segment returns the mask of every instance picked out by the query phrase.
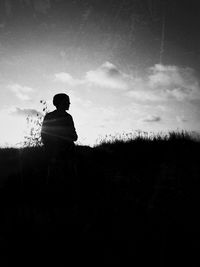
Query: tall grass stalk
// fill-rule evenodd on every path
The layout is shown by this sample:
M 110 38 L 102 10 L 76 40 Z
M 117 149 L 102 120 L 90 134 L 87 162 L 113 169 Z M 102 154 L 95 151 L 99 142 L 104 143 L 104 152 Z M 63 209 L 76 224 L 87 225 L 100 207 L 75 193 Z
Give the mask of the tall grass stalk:
M 41 134 L 41 129 L 44 116 L 49 112 L 48 110 L 47 103 L 45 100 L 41 100 L 40 102 L 43 106 L 41 116 L 39 113 L 35 119 L 34 117 L 29 115 L 27 118 L 27 133 L 24 137 L 24 141 L 22 143 L 24 148 L 25 147 L 35 147 L 40 146 L 42 145 Z

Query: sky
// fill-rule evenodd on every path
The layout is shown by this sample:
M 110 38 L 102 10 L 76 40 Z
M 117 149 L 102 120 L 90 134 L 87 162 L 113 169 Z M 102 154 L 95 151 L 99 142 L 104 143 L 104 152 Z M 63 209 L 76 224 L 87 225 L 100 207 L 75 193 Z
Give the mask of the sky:
M 67 93 L 70 97 L 71 106 L 69 112 L 73 117 L 80 144 L 92 146 L 107 135 L 114 135 L 126 133 L 133 133 L 139 130 L 153 133 L 170 131 L 175 130 L 200 131 L 200 43 L 199 26 L 200 8 L 197 1 L 174 0 L 172 1 L 162 0 L 40 0 L 0 0 L 0 140 L 0 146 L 6 145 L 13 146 L 23 140 L 27 125 L 26 119 L 29 114 L 35 118 L 37 113 L 42 114 L 43 107 L 39 100 L 46 100 L 49 112 L 53 110 L 52 99 L 56 93 Z

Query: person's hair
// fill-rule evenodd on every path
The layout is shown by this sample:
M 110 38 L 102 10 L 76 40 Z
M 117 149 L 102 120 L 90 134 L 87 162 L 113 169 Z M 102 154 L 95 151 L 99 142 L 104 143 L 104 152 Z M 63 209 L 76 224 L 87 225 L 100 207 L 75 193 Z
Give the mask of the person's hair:
M 57 107 L 58 106 L 62 103 L 63 100 L 67 99 L 69 102 L 69 96 L 67 94 L 63 93 L 58 93 L 60 94 L 56 94 L 53 98 L 53 105 Z

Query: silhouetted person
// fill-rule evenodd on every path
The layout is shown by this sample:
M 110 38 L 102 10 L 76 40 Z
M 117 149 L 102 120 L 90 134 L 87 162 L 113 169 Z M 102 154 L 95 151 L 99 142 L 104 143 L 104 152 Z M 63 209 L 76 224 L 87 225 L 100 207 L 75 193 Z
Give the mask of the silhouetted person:
M 62 93 L 55 95 L 53 99 L 53 103 L 56 108 L 57 109 L 46 114 L 43 121 L 41 133 L 42 141 L 44 145 L 47 155 L 49 159 L 64 159 L 68 157 L 71 157 L 74 152 L 74 143 L 78 138 L 74 125 L 73 119 L 71 115 L 65 111 L 69 109 L 70 103 L 69 95 Z

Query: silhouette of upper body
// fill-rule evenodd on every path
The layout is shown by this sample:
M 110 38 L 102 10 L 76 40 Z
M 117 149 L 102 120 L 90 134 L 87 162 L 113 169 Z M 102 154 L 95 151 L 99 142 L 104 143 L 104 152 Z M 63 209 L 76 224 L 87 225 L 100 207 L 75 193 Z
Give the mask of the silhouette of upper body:
M 74 143 L 78 138 L 74 124 L 72 116 L 65 111 L 69 109 L 70 104 L 70 100 L 68 95 L 64 94 L 56 94 L 53 99 L 53 103 L 56 108 L 57 109 L 46 114 L 43 121 L 42 125 L 41 136 L 45 149 L 49 157 L 56 158 L 60 157 L 62 158 L 73 151 L 74 147 Z

